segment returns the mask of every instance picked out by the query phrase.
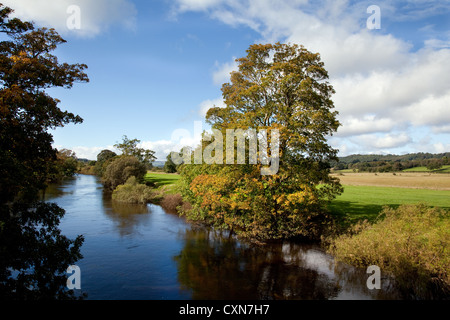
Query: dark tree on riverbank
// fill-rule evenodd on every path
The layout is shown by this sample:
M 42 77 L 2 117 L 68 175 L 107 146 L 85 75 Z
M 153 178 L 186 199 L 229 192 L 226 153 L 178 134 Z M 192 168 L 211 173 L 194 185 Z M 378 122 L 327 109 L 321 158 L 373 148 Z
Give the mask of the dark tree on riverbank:
M 81 258 L 80 249 L 83 239 L 80 235 L 73 241 L 62 235 L 58 225 L 64 213 L 63 209 L 54 204 L 39 201 L 39 194 L 50 177 L 51 163 L 56 160 L 57 150 L 52 147 L 53 136 L 47 131 L 71 123 L 82 123 L 82 118 L 57 107 L 60 101 L 48 95 L 45 90 L 52 87 L 71 88 L 75 82 L 88 82 L 88 78 L 84 71 L 88 66 L 81 64 L 59 63 L 57 57 L 51 54 L 59 45 L 65 42 L 54 29 L 35 29 L 32 23 L 9 18 L 13 10 L 0 4 L 0 31 L 4 40 L 0 42 L 0 245 L 0 299 L 59 299 L 72 298 L 74 294 L 66 289 L 66 268 Z

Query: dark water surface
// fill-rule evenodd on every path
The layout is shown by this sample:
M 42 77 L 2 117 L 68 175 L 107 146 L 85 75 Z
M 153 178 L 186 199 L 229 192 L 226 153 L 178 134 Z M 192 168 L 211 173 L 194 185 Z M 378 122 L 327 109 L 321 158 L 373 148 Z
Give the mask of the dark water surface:
M 81 234 L 86 238 L 81 250 L 84 258 L 76 263 L 81 269 L 81 291 L 87 293 L 87 299 L 149 299 L 153 300 L 206 299 L 398 299 L 396 290 L 382 277 L 382 290 L 368 290 L 366 283 L 369 276 L 366 271 L 335 262 L 333 258 L 315 246 L 285 242 L 258 247 L 243 243 L 207 228 L 194 226 L 176 215 L 165 212 L 161 207 L 154 205 L 130 205 L 113 202 L 103 189 L 97 178 L 93 176 L 80 175 L 46 191 L 48 201 L 55 202 L 67 211 L 60 225 L 63 233 L 71 239 Z

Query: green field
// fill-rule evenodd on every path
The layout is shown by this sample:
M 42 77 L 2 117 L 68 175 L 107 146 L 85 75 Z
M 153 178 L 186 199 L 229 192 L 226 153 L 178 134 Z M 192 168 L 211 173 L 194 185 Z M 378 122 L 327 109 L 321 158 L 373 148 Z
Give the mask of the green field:
M 145 181 L 155 183 L 157 187 L 158 186 L 169 185 L 176 183 L 180 178 L 181 177 L 177 174 L 170 174 L 160 173 L 148 172 L 144 178 Z
M 424 172 L 443 173 L 450 173 L 450 165 L 443 165 L 441 169 L 435 170 L 430 170 L 425 167 L 426 166 L 420 167 L 415 167 L 403 170 L 403 172 Z
M 388 205 L 388 206 L 397 207 L 402 204 L 411 204 L 424 203 L 430 206 L 440 207 L 450 210 L 450 191 L 446 190 L 412 189 L 405 188 L 387 187 L 363 186 L 344 186 L 344 193 L 331 203 L 329 207 L 334 214 L 341 215 L 346 215 L 352 220 L 364 218 L 371 220 L 375 219 L 383 206 Z

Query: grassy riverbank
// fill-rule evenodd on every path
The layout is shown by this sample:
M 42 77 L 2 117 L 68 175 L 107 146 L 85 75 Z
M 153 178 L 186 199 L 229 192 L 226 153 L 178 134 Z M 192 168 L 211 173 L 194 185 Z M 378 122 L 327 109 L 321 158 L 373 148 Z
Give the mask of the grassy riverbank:
M 144 178 L 145 181 L 148 182 L 154 183 L 156 187 L 171 186 L 172 188 L 177 185 L 176 184 L 179 179 L 180 179 L 180 175 L 179 175 L 175 173 L 169 173 L 151 172 L 147 172 L 147 173 Z
M 176 174 L 172 174 L 156 172 L 147 172 L 144 178 L 145 182 L 153 185 L 156 193 L 155 202 L 163 207 L 167 212 L 172 213 L 177 213 L 177 207 L 182 206 L 187 206 L 188 204 L 184 202 L 179 192 L 178 186 L 178 182 L 180 179 L 180 175 Z

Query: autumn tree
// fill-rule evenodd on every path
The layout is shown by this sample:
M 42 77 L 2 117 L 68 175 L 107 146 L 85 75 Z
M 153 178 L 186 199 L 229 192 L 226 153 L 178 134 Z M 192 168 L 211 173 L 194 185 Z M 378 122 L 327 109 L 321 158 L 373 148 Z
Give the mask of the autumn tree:
M 271 175 L 261 175 L 261 163 L 253 164 L 248 161 L 248 145 L 245 164 L 208 165 L 183 165 L 180 170 L 184 187 L 184 195 L 193 205 L 193 209 L 186 213 L 189 218 L 205 221 L 219 227 L 230 229 L 242 235 L 261 239 L 286 238 L 300 236 L 317 239 L 330 222 L 325 205 L 343 190 L 338 180 L 330 176 L 330 161 L 337 161 L 337 151 L 327 143 L 327 138 L 335 132 L 340 124 L 331 98 L 334 90 L 327 80 L 328 75 L 318 53 L 311 53 L 302 46 L 276 43 L 251 45 L 247 52 L 247 56 L 236 60 L 238 64 L 238 71 L 231 73 L 230 82 L 223 85 L 222 90 L 225 108 L 214 107 L 208 110 L 206 118 L 213 128 L 226 135 L 227 130 L 266 130 L 270 133 L 277 129 L 279 150 L 279 170 Z M 230 145 L 224 144 L 224 156 L 227 148 L 237 148 L 234 140 Z M 261 148 L 257 151 L 261 159 Z M 206 146 L 203 141 L 202 148 Z
M 54 87 L 71 88 L 75 82 L 87 82 L 88 78 L 84 71 L 87 65 L 60 63 L 52 53 L 59 45 L 66 42 L 52 29 L 35 29 L 32 23 L 10 18 L 13 10 L 0 4 L 0 31 L 2 35 L 0 45 L 0 244 L 0 299 L 51 299 L 72 297 L 72 293 L 67 291 L 66 284 L 67 277 L 66 268 L 81 258 L 80 249 L 83 239 L 81 235 L 72 241 L 63 235 L 57 226 L 65 211 L 54 204 L 39 201 L 39 191 L 45 188 L 49 177 L 50 163 L 57 160 L 57 150 L 52 147 L 53 137 L 48 131 L 66 124 L 83 122 L 80 117 L 59 108 L 59 100 L 50 96 L 45 90 Z

